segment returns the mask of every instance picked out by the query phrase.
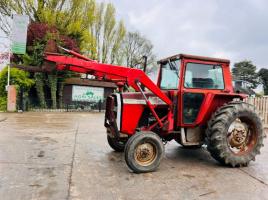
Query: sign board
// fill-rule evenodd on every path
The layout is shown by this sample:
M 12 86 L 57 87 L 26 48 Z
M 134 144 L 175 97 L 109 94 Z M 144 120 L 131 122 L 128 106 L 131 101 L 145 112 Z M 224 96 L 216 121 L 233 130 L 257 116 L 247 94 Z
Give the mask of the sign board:
M 12 43 L 11 48 L 11 52 L 15 54 L 25 54 L 26 50 L 27 29 L 29 22 L 29 17 L 26 15 L 14 15 L 13 18 L 12 33 L 11 37 Z
M 73 85 L 72 88 L 72 101 L 88 102 L 92 102 L 96 103 L 100 101 L 99 100 L 103 101 L 104 97 L 104 88 L 94 87 L 85 86 L 81 86 Z

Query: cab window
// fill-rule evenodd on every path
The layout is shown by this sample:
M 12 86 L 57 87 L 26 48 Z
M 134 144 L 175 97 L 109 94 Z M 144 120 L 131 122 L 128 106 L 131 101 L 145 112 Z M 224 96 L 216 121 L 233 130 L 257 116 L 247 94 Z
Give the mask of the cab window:
M 163 89 L 178 89 L 179 78 L 180 64 L 180 60 L 175 60 L 173 61 L 168 61 L 168 62 L 161 65 L 161 77 L 160 88 Z
M 189 88 L 195 88 L 214 89 L 224 89 L 224 83 L 222 67 L 219 65 L 202 64 L 198 63 L 187 63 L 186 67 L 184 83 L 184 87 Z

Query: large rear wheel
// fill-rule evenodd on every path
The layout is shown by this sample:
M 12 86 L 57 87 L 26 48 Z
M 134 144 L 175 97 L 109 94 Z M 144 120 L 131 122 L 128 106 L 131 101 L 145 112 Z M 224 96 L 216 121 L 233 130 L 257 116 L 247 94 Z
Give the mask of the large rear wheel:
M 263 145 L 263 139 L 265 136 L 263 129 L 262 121 L 259 116 L 255 111 L 254 106 L 243 102 L 231 102 L 217 110 L 208 123 L 208 127 L 206 133 L 208 144 L 207 148 L 213 158 L 225 165 L 229 165 L 233 167 L 247 166 L 250 161 L 255 159 L 256 155 L 260 153 L 260 149 Z
M 147 131 L 149 132 L 141 132 L 137 133 L 130 138 L 127 143 L 125 147 L 125 159 L 126 163 L 131 170 L 136 173 L 141 173 L 155 171 L 158 167 L 163 156 L 164 152 L 164 146 L 162 141 L 158 135 L 152 132 Z

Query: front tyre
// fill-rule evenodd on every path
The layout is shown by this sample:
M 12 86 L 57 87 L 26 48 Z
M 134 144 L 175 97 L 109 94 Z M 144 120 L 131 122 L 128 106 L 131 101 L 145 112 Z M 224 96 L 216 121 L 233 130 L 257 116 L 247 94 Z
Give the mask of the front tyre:
M 207 146 L 208 150 L 213 158 L 225 165 L 229 165 L 233 167 L 247 166 L 250 161 L 255 159 L 256 155 L 260 153 L 260 149 L 263 145 L 263 139 L 265 136 L 263 129 L 262 121 L 259 116 L 255 111 L 254 106 L 243 102 L 230 102 L 217 110 L 213 115 L 208 123 L 208 127 L 206 133 L 208 143 Z
M 112 149 L 113 149 L 117 152 L 123 152 L 124 150 L 127 139 L 123 140 L 125 139 L 117 139 L 108 135 L 107 134 L 107 139 L 108 143 Z
M 142 173 L 154 171 L 157 169 L 163 156 L 164 152 L 164 146 L 162 141 L 158 135 L 152 132 L 147 131 L 149 132 L 141 132 L 137 133 L 130 138 L 127 143 L 125 147 L 125 159 L 126 163 L 131 170 L 135 173 Z

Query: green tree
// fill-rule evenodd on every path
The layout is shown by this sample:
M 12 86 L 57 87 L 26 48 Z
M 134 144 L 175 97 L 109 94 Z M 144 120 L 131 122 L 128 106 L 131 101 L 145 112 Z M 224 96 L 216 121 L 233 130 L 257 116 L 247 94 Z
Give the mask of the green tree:
M 259 79 L 260 77 L 260 82 L 262 83 L 264 91 L 264 95 L 268 95 L 268 69 L 264 68 L 262 68 L 258 73 Z
M 243 80 L 248 82 L 251 84 L 250 89 L 252 89 L 256 88 L 259 83 L 258 80 L 258 76 L 256 72 L 256 66 L 251 63 L 253 62 L 245 60 L 234 64 L 234 66 L 232 69 L 232 73 L 235 80 Z
M 56 27 L 60 34 L 69 36 L 76 39 L 79 44 L 80 50 L 81 52 L 86 54 L 90 57 L 103 62 L 114 63 L 119 55 L 118 53 L 126 32 L 124 24 L 122 21 L 117 22 L 114 6 L 110 3 L 98 3 L 94 0 L 50 0 L 4 0 L 0 2 L 0 15 L 1 19 L 0 24 L 2 24 L 1 29 L 8 34 L 10 30 L 10 19 L 13 13 L 21 14 L 25 14 L 29 16 L 32 22 L 46 23 L 52 27 Z
M 92 27 L 92 31 L 94 34 L 96 42 L 96 57 L 92 57 L 93 59 L 97 59 L 99 62 L 101 58 L 100 51 L 101 53 L 101 40 L 102 32 L 103 22 L 103 18 L 105 6 L 106 5 L 102 2 L 103 3 L 98 4 L 95 11 L 95 21 Z
M 43 59 L 42 59 L 44 51 L 45 45 L 46 44 L 39 42 L 41 41 L 36 41 L 32 48 L 32 51 L 29 53 L 32 55 L 30 55 L 26 53 L 22 58 L 25 65 L 40 66 L 42 65 Z M 47 105 L 45 99 L 45 93 L 44 89 L 45 85 L 45 74 L 43 73 L 37 72 L 39 73 L 34 73 L 35 85 L 35 89 L 36 89 L 39 102 L 41 108 L 47 108 Z
M 31 20 L 31 24 L 43 24 L 40 30 L 37 26 L 29 31 L 34 37 L 33 30 L 37 33 L 35 39 L 28 40 L 27 53 L 20 61 L 27 65 L 41 66 L 43 63 L 43 53 L 47 42 L 52 40 L 59 44 L 66 43 L 73 44 L 73 40 L 77 43 L 80 51 L 83 54 L 104 63 L 121 64 L 133 67 L 139 67 L 142 63 L 142 58 L 145 54 L 148 58 L 148 64 L 152 63 L 155 57 L 152 52 L 153 47 L 150 41 L 143 37 L 138 33 L 129 33 L 126 40 L 126 29 L 122 20 L 117 20 L 116 15 L 116 11 L 114 7 L 111 3 L 98 3 L 94 0 L 23 0 L 19 1 L 15 0 L 4 0 L 0 2 L 0 24 L 4 22 L 5 26 L 0 27 L 4 32 L 8 34 L 10 29 L 8 29 L 11 16 L 15 13 L 20 14 L 25 14 L 29 16 Z M 54 107 L 61 104 L 58 98 L 62 98 L 63 83 L 65 77 L 69 77 L 70 73 L 53 72 L 53 74 L 35 73 L 36 88 L 41 107 L 45 108 L 47 107 L 45 99 L 46 94 L 43 88 L 50 88 L 50 95 L 52 99 Z M 38 34 L 43 31 L 45 30 L 45 34 Z
M 0 23 L 5 24 L 5 26 L 1 26 L 1 29 L 7 34 L 9 33 L 11 17 L 13 13 L 21 14 L 25 14 L 29 16 L 33 25 L 34 22 L 38 26 L 31 26 L 30 32 L 30 38 L 28 37 L 27 55 L 23 56 L 23 64 L 37 66 L 42 65 L 44 49 L 48 40 L 55 40 L 60 46 L 62 42 L 61 38 L 68 43 L 72 42 L 70 39 L 62 36 L 67 36 L 76 40 L 82 52 L 86 52 L 91 56 L 96 55 L 96 45 L 90 29 L 93 25 L 95 18 L 95 10 L 96 4 L 95 0 L 56 0 L 23 0 L 19 1 L 13 0 L 0 1 L 0 8 L 1 18 Z M 61 73 L 61 83 L 58 84 L 57 75 L 35 73 L 36 87 L 40 105 L 42 108 L 46 108 L 45 93 L 44 89 L 46 84 L 50 89 L 50 95 L 52 99 L 52 106 L 54 109 L 57 104 L 57 93 L 62 94 L 63 87 L 62 83 L 65 73 Z M 37 36 L 36 38 L 31 38 L 31 37 L 35 37 L 35 32 Z M 69 73 L 66 73 L 66 77 L 68 77 Z M 61 99 L 63 95 L 58 95 Z M 38 24 L 42 24 L 39 27 Z
M 71 36 L 79 41 L 82 51 L 85 47 L 87 51 L 94 52 L 96 47 L 93 36 L 89 30 L 93 23 L 95 19 L 95 10 L 96 4 L 95 0 L 53 0 L 19 0 L 21 1 L 13 0 L 4 0 L 0 2 L 0 22 L 1 28 L 7 35 L 10 31 L 10 27 L 11 17 L 13 13 L 29 15 L 31 22 L 36 22 L 45 23 L 51 26 L 55 27 L 59 30 L 60 34 L 65 35 Z
M 123 21 L 120 21 L 118 25 L 118 27 L 115 34 L 115 38 L 114 38 L 111 46 L 110 63 L 112 64 L 117 63 L 115 64 L 119 64 L 120 56 L 120 47 L 121 49 L 123 45 L 123 41 L 125 37 L 126 31 Z
M 104 17 L 103 37 L 102 50 L 102 63 L 106 63 L 107 62 L 107 58 L 108 52 L 110 48 L 109 48 L 111 44 L 112 39 L 114 38 L 115 34 L 114 28 L 116 24 L 115 15 L 115 9 L 112 4 L 108 4 L 106 8 L 105 14 Z
M 21 88 L 22 89 L 27 92 L 34 84 L 35 83 L 33 79 L 29 78 L 29 73 L 26 72 L 15 68 L 11 68 L 10 71 L 10 83 L 11 85 L 15 85 L 18 92 Z M 7 93 L 5 89 L 5 87 L 7 84 L 7 79 L 8 69 L 6 66 L 0 73 L 0 110 L 6 110 L 6 105 Z
M 48 79 L 50 90 L 51 97 L 52 103 L 52 109 L 56 109 L 57 107 L 57 74 L 56 72 L 52 74 L 48 74 Z
M 126 30 L 123 21 L 121 20 L 117 22 L 115 14 L 116 12 L 114 6 L 110 3 L 107 4 L 101 3 L 97 4 L 95 12 L 95 20 L 91 28 L 91 32 L 93 33 L 96 43 L 96 57 L 92 57 L 103 63 L 117 63 L 120 48 L 122 45 L 123 40 L 125 36 Z

